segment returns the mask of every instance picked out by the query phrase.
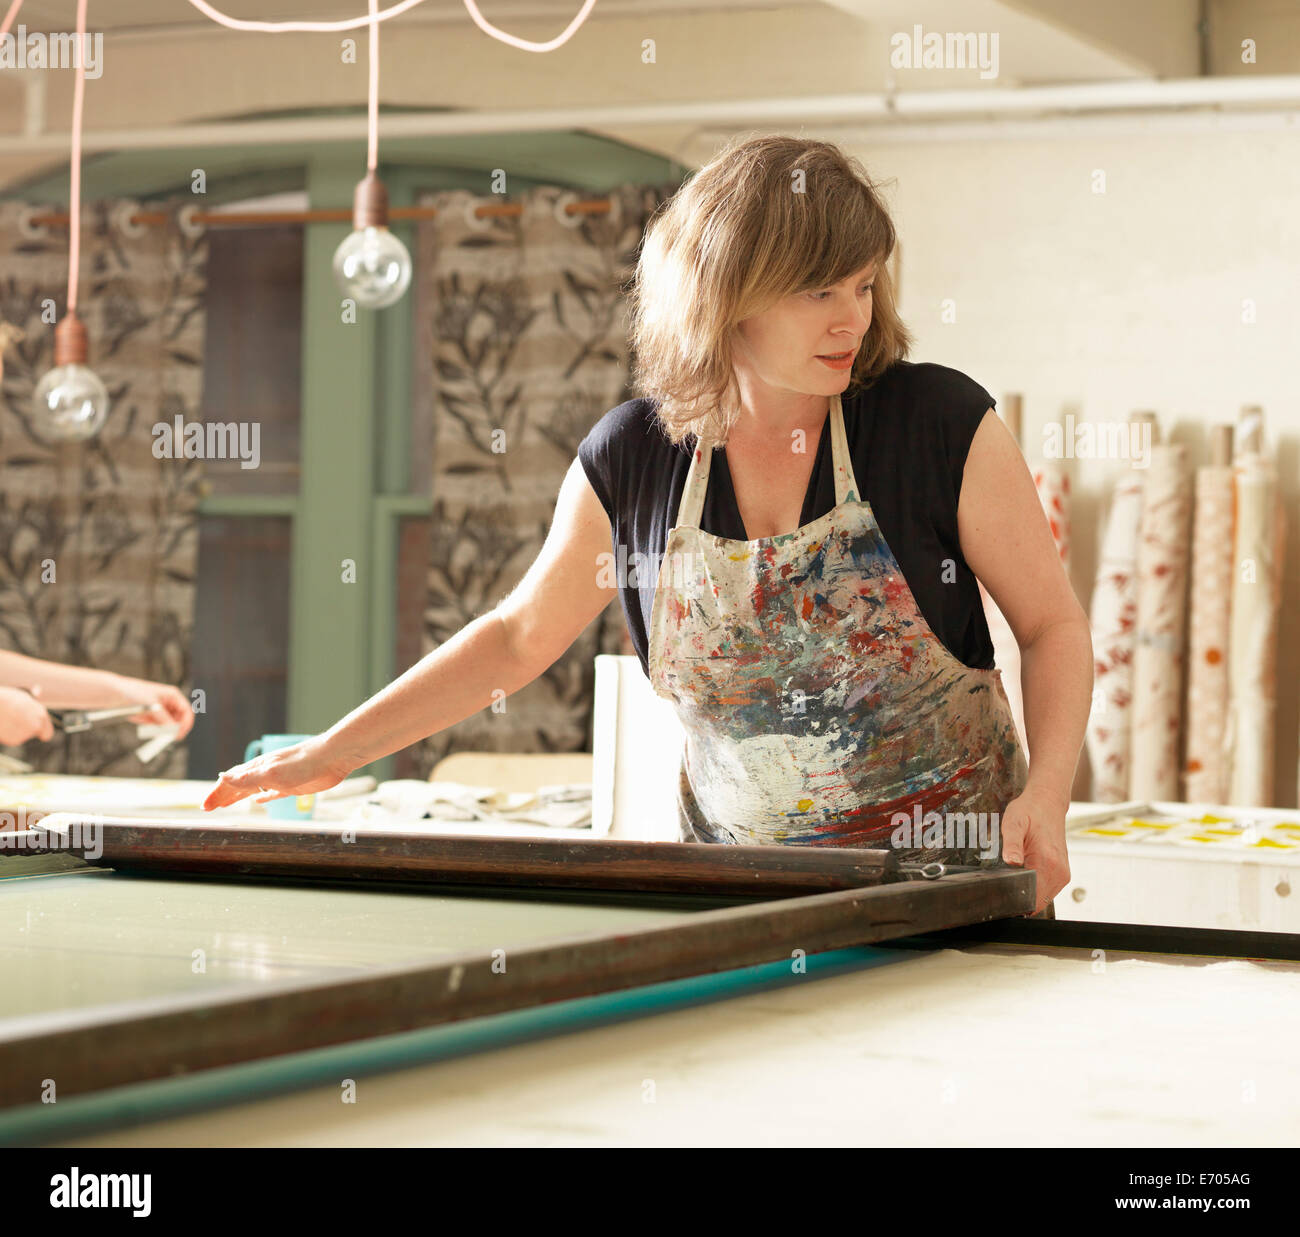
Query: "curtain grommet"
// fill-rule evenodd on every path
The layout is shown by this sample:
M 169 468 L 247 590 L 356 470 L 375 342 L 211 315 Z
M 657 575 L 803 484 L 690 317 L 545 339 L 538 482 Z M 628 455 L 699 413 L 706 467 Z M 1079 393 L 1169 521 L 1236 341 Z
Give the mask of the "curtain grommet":
M 140 204 L 134 200 L 124 199 L 113 208 L 111 215 L 112 225 L 125 236 L 131 239 L 138 239 L 145 234 L 145 226 L 135 221 L 134 215 L 140 211 Z
M 479 199 L 471 197 L 466 200 L 464 211 L 464 217 L 469 228 L 474 231 L 481 232 L 490 230 L 493 225 L 491 216 L 480 217 L 476 212 L 481 203 Z
M 203 236 L 207 230 L 205 226 L 195 221 L 200 208 L 194 204 L 188 204 L 179 208 L 176 214 L 176 221 L 179 228 L 187 237 L 197 240 Z
M 570 204 L 576 203 L 580 200 L 577 194 L 571 191 L 566 191 L 556 199 L 553 209 L 556 220 L 565 226 L 572 229 L 580 226 L 583 221 L 583 215 L 579 212 L 569 213 L 566 208 Z

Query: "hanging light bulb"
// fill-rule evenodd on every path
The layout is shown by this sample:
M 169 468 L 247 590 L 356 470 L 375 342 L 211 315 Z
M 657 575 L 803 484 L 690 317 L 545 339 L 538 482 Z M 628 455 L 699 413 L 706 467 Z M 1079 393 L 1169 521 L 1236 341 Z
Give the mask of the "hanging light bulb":
M 354 230 L 339 246 L 334 256 L 333 267 L 336 280 L 341 290 L 363 307 L 377 309 L 388 307 L 400 299 L 410 285 L 412 264 L 406 245 L 388 229 L 388 200 L 386 188 L 371 170 L 357 185 L 354 196 Z
M 54 338 L 54 367 L 43 376 L 36 387 L 33 399 L 33 413 L 36 427 L 46 438 L 62 441 L 83 441 L 96 435 L 107 419 L 110 403 L 106 387 L 97 374 L 86 365 L 88 342 L 86 329 L 74 310 L 69 310 L 56 327 Z

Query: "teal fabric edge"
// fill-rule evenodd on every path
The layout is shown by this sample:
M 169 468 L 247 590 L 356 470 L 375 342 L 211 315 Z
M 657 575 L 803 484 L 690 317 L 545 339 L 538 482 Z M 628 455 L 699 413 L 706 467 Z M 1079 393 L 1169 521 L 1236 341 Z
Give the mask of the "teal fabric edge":
M 137 1126 L 210 1109 L 269 1098 L 348 1077 L 387 1072 L 452 1059 L 516 1044 L 803 982 L 866 969 L 915 956 L 915 952 L 865 946 L 807 955 L 805 974 L 792 973 L 790 960 L 783 960 L 574 999 L 195 1073 L 180 1077 L 130 1085 L 49 1105 L 37 1103 L 0 1112 L 0 1146 L 30 1146 L 113 1129 Z

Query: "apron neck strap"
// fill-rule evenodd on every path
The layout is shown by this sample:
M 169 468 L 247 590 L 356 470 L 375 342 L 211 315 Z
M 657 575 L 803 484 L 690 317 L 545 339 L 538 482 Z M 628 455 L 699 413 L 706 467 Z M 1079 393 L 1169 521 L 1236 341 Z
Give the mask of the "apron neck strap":
M 836 505 L 861 501 L 847 440 L 840 397 L 837 393 L 832 397 L 831 422 L 832 451 Z
M 696 444 L 679 506 L 675 527 L 698 528 L 706 493 L 714 444 L 708 440 L 699 440 Z M 837 393 L 831 397 L 830 423 L 836 507 L 848 501 L 861 501 L 848 447 L 840 397 Z

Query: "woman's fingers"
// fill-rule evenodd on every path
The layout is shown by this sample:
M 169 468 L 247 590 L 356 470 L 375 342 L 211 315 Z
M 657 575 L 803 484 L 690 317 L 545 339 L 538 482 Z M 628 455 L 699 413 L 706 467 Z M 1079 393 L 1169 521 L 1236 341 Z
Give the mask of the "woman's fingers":
M 288 755 L 296 749 L 284 749 L 269 756 L 262 756 L 220 774 L 217 784 L 204 801 L 204 810 L 227 805 L 253 795 L 252 802 L 260 804 L 296 795 L 303 778 L 290 772 L 296 760 Z
M 203 805 L 205 810 L 228 805 L 263 790 L 259 783 L 259 771 L 254 767 L 256 762 L 250 762 L 220 774 L 216 785 L 206 798 Z

